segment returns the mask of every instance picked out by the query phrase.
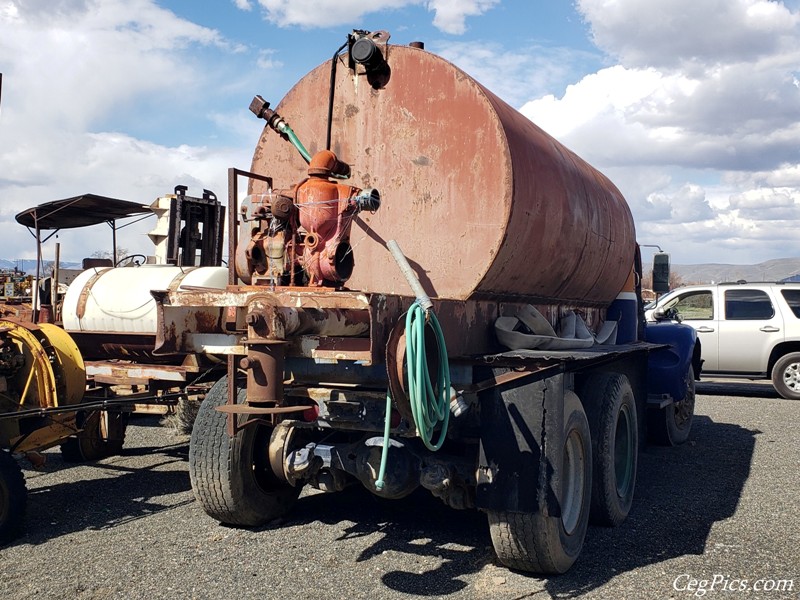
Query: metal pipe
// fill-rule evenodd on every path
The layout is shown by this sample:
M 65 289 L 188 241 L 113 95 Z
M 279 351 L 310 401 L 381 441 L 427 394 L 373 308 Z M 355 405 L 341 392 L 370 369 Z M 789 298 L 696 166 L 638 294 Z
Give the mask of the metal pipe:
M 416 274 L 403 253 L 398 244 L 395 240 L 389 240 L 386 245 L 397 263 L 415 295 L 416 298 L 422 308 L 427 312 L 433 307 L 433 303 L 424 290 Z
M 53 307 L 53 319 L 55 322 L 55 317 L 56 307 L 58 303 L 58 294 L 60 254 L 60 243 L 55 243 L 55 262 L 53 272 L 53 284 L 51 287 L 51 297 L 50 302 Z
M 284 400 L 284 390 L 283 385 L 285 354 L 285 342 L 268 342 L 249 345 L 247 357 L 243 358 L 240 363 L 240 367 L 247 370 L 247 397 L 248 403 L 269 403 L 282 404 Z
M 40 269 L 42 256 L 41 247 L 41 234 L 39 226 L 37 210 L 34 208 L 33 218 L 34 216 L 35 231 L 37 246 L 36 275 L 35 283 L 33 287 L 32 310 L 32 319 L 35 324 L 38 320 L 38 307 L 39 297 L 38 288 L 41 271 Z

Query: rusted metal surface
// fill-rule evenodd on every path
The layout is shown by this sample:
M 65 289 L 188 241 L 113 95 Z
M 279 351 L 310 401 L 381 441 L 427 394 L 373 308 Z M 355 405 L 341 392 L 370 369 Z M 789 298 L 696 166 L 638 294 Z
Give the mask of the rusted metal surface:
M 263 286 L 229 286 L 227 290 L 200 289 L 154 292 L 159 313 L 156 352 L 175 353 L 202 352 L 220 354 L 247 355 L 247 327 L 258 341 L 287 341 L 286 356 L 313 358 L 322 361 L 361 361 L 365 364 L 382 364 L 392 329 L 402 327 L 403 315 L 413 300 L 408 297 L 364 294 L 360 292 L 301 288 L 277 288 L 273 291 Z M 453 358 L 501 352 L 502 348 L 496 342 L 492 325 L 498 316 L 514 315 L 523 304 L 513 302 L 434 300 L 434 309 L 443 329 L 449 354 Z M 564 311 L 579 308 L 575 306 L 536 305 L 540 312 L 554 325 Z M 581 312 L 589 327 L 597 327 L 602 321 L 600 308 L 582 308 Z M 229 307 L 237 309 L 236 330 L 227 330 L 223 316 Z
M 370 326 L 369 298 L 363 294 L 303 289 L 281 289 L 273 292 L 262 286 L 229 286 L 228 290 L 153 291 L 157 306 L 158 324 L 155 346 L 158 353 L 195 352 L 246 354 L 244 339 L 248 319 L 253 320 L 252 332 L 264 341 L 298 339 L 302 336 L 322 336 L 347 338 L 368 335 Z M 238 333 L 227 331 L 224 316 L 228 307 L 237 308 L 236 325 Z
M 282 404 L 284 400 L 284 391 L 283 384 L 284 374 L 285 342 L 271 341 L 265 343 L 260 340 L 246 340 L 247 356 L 241 360 L 239 366 L 247 372 L 247 379 L 248 401 L 253 402 Z
M 78 319 L 82 319 L 85 315 L 86 310 L 86 306 L 92 287 L 105 273 L 109 272 L 109 269 L 105 268 L 103 269 L 94 269 L 94 273 L 89 278 L 81 289 L 78 300 L 76 310 L 76 315 Z
M 183 358 L 174 352 L 171 356 L 162 355 L 156 356 L 153 352 L 157 337 L 151 334 L 137 334 L 117 332 L 82 332 L 70 331 L 69 333 L 81 349 L 82 355 L 88 360 L 116 359 L 129 360 L 145 360 L 151 362 L 180 362 Z
M 199 367 L 195 365 L 181 365 L 147 364 L 128 362 L 98 361 L 86 361 L 85 364 L 87 377 L 92 378 L 95 382 L 122 385 L 141 385 L 146 384 L 153 380 L 182 383 L 187 381 L 187 375 L 199 372 Z
M 618 190 L 602 175 L 449 62 L 420 49 L 388 45 L 391 76 L 382 89 L 374 89 L 363 76 L 341 68 L 337 73 L 331 149 L 352 167 L 352 185 L 381 188 L 383 198 L 380 212 L 357 216 L 350 239 L 356 264 L 347 286 L 367 292 L 391 295 L 409 295 L 408 287 L 398 270 L 390 267 L 385 241 L 394 238 L 406 252 L 428 294 L 438 299 L 485 299 L 582 306 L 605 306 L 614 299 L 624 283 L 633 261 L 635 235 L 630 211 Z M 312 154 L 324 147 L 327 119 L 325 103 L 331 74 L 327 62 L 302 79 L 281 102 L 277 110 L 294 124 L 294 130 Z M 267 127 L 255 151 L 251 171 L 272 175 L 276 188 L 287 187 L 305 177 L 306 165 L 295 149 Z M 253 181 L 250 194 L 266 193 L 266 185 Z
M 340 286 L 349 279 L 354 265 L 352 249 L 349 240 L 354 217 L 363 210 L 376 211 L 380 205 L 380 194 L 376 189 L 363 190 L 348 184 L 329 180 L 338 174 L 349 174 L 350 166 L 339 161 L 333 152 L 325 150 L 314 155 L 309 164 L 307 177 L 286 189 L 273 190 L 245 198 L 238 210 L 232 209 L 240 218 L 239 241 L 235 253 L 236 273 L 244 284 L 291 286 L 329 287 Z

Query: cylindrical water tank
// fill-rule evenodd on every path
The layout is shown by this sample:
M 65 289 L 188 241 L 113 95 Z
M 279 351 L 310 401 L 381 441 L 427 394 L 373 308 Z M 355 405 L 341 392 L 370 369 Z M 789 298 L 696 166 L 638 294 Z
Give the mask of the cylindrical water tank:
M 365 75 L 350 72 L 344 59 L 337 69 L 331 150 L 352 166 L 351 184 L 380 190 L 383 204 L 375 214 L 361 213 L 354 224 L 351 237 L 356 267 L 346 287 L 374 293 L 412 295 L 384 244 L 394 238 L 411 263 L 429 296 L 457 300 L 477 299 L 518 300 L 604 306 L 616 298 L 633 265 L 635 234 L 631 213 L 619 190 L 604 176 L 459 69 L 442 58 L 418 48 L 389 45 L 385 51 L 391 74 L 382 89 L 373 88 Z M 298 82 L 276 108 L 312 154 L 325 147 L 330 63 L 324 63 Z M 306 176 L 306 163 L 292 146 L 266 127 L 253 155 L 252 171 L 274 177 L 274 188 L 285 188 Z M 265 192 L 265 183 L 252 181 L 250 193 Z
M 143 265 L 139 267 L 109 268 L 97 268 L 89 269 L 78 275 L 70 285 L 66 294 L 62 311 L 64 329 L 70 332 L 105 332 L 148 334 L 156 335 L 156 305 L 150 291 L 157 290 L 179 289 L 183 286 L 195 286 L 222 289 L 226 287 L 228 279 L 227 267 L 181 267 L 166 265 Z

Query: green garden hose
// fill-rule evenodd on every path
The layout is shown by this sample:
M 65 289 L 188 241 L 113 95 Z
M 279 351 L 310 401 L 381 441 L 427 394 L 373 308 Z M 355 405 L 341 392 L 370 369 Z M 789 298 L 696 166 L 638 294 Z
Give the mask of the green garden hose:
M 279 127 L 280 131 L 286 135 L 292 144 L 302 156 L 306 163 L 310 163 L 311 156 L 290 126 L 284 122 L 282 122 L 283 127 Z
M 424 309 L 416 300 L 411 306 L 406 316 L 406 362 L 409 399 L 417 433 L 426 447 L 432 451 L 436 451 L 440 449 L 446 437 L 450 412 L 449 406 L 451 384 L 448 357 L 442 330 L 434 311 Z M 391 397 L 387 392 L 387 398 L 383 445 L 378 478 L 375 483 L 376 490 L 382 490 L 384 483 L 384 477 L 388 454 L 391 417 Z M 425 346 L 425 332 L 428 325 L 432 328 L 437 343 L 439 367 L 435 383 L 431 379 Z M 438 440 L 433 444 L 435 429 L 441 424 Z
M 448 358 L 443 333 L 435 313 L 424 311 L 416 301 L 408 311 L 406 318 L 406 355 L 410 402 L 416 428 L 419 436 L 428 449 L 435 452 L 441 447 L 445 439 L 449 422 L 450 378 Z M 437 342 L 439 370 L 435 389 L 431 379 L 431 375 L 427 367 L 427 359 L 425 347 L 425 331 L 427 323 L 431 325 Z M 441 429 L 436 444 L 432 443 L 435 427 L 441 423 Z

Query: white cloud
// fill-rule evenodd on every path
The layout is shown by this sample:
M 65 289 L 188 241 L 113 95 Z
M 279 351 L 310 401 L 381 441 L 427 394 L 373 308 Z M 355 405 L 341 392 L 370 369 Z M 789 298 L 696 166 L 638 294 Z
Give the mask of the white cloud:
M 714 218 L 714 213 L 705 197 L 705 192 L 700 186 L 686 183 L 674 194 L 654 193 L 648 196 L 647 202 L 655 207 L 660 207 L 660 211 L 667 219 L 677 223 L 704 221 Z M 649 220 L 666 220 L 661 218 Z
M 630 66 L 670 68 L 698 63 L 704 65 L 744 61 L 749 62 L 764 56 L 773 56 L 785 51 L 796 52 L 798 16 L 781 3 L 767 0 L 661 0 L 657 2 L 643 2 L 639 0 L 577 0 L 577 6 L 591 26 L 593 37 L 598 46 Z
M 800 239 L 791 233 L 800 217 L 800 164 L 798 153 L 800 134 L 800 91 L 797 84 L 797 66 L 800 62 L 800 12 L 788 9 L 783 3 L 752 0 L 668 0 L 649 4 L 634 0 L 579 0 L 577 6 L 591 28 L 596 43 L 620 63 L 587 75 L 568 87 L 562 97 L 543 95 L 526 103 L 521 111 L 591 163 L 609 174 L 627 197 L 635 217 L 640 239 L 666 244 L 681 239 L 681 251 L 696 252 L 705 244 L 702 256 L 680 262 L 698 262 L 713 258 L 753 262 L 779 254 L 800 255 Z
M 274 58 L 276 51 L 273 49 L 261 49 L 258 53 L 258 57 L 256 63 L 259 68 L 268 70 L 280 68 L 284 65 L 281 61 Z
M 192 146 L 177 142 L 161 144 L 142 140 L 124 131 L 127 127 L 183 127 L 187 118 L 222 124 L 224 117 L 218 114 L 203 115 L 199 103 L 193 105 L 193 99 L 205 98 L 219 72 L 201 67 L 193 55 L 202 48 L 232 55 L 240 49 L 215 31 L 185 20 L 147 0 L 123 0 L 63 1 L 43 3 L 0 0 L 0 56 L 4 56 L 2 111 L 0 115 L 0 217 L 5 235 L 0 239 L 0 256 L 8 258 L 30 257 L 35 249 L 30 235 L 12 219 L 15 214 L 39 203 L 89 192 L 148 204 L 181 183 L 190 186 L 189 193 L 199 195 L 203 188 L 212 189 L 225 201 L 227 166 L 249 164 L 249 151 L 236 148 Z M 75 260 L 96 249 L 108 247 L 107 226 L 76 238 L 67 230 L 58 235 L 61 240 L 76 240 L 62 249 L 64 260 Z M 138 231 L 139 244 L 148 244 L 142 231 Z M 254 140 L 260 127 L 253 128 Z
M 500 0 L 430 0 L 428 3 L 428 8 L 436 13 L 433 22 L 434 26 L 447 33 L 456 34 L 463 34 L 466 30 L 465 20 L 467 16 L 478 16 L 488 11 L 497 4 Z
M 263 7 L 267 20 L 281 27 L 298 26 L 307 28 L 326 27 L 358 23 L 365 15 L 387 10 L 400 9 L 410 6 L 422 6 L 435 13 L 433 24 L 443 32 L 459 35 L 466 31 L 466 18 L 483 14 L 496 5 L 500 0 L 300 0 L 258 0 L 259 4 Z

